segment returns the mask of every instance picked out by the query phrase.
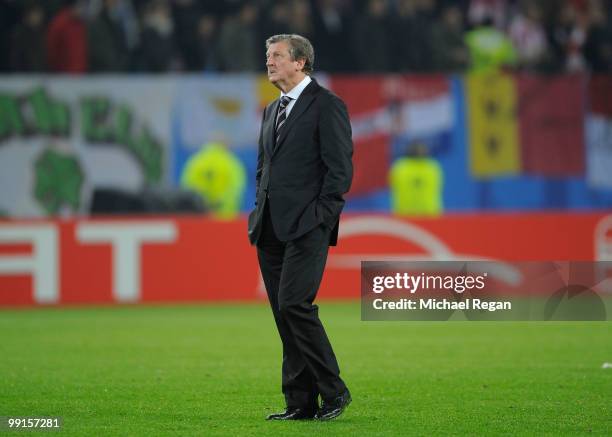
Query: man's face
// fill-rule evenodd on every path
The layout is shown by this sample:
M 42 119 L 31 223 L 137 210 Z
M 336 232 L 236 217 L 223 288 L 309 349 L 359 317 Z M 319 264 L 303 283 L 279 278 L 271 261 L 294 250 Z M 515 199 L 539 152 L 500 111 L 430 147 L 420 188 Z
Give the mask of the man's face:
M 270 45 L 266 54 L 266 65 L 268 74 L 268 78 L 271 83 L 276 84 L 290 83 L 295 75 L 302 70 L 304 64 L 304 60 L 299 60 L 293 61 L 289 52 L 289 47 L 287 43 L 283 41 L 279 41 Z

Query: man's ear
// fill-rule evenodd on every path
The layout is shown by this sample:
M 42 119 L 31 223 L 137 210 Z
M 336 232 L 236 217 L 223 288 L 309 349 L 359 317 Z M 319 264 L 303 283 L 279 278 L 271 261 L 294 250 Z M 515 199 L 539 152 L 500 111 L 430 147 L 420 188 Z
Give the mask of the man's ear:
M 298 59 L 294 62 L 297 62 L 297 71 L 303 71 L 303 69 L 305 65 L 306 59 L 302 58 L 300 59 Z

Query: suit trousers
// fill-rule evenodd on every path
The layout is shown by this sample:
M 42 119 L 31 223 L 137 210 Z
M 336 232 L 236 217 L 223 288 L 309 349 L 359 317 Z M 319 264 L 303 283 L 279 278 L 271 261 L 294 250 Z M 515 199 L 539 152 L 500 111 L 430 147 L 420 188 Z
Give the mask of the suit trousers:
M 282 341 L 283 356 L 282 367 L 282 390 L 288 407 L 315 407 L 319 394 L 324 399 L 332 399 L 345 391 L 346 387 L 339 375 L 339 369 L 334 352 L 318 315 L 318 306 L 313 304 L 322 278 L 329 247 L 330 230 L 322 224 L 295 240 L 284 242 L 278 240 L 272 225 L 268 204 L 265 203 L 261 233 L 257 243 L 258 260 L 276 325 Z

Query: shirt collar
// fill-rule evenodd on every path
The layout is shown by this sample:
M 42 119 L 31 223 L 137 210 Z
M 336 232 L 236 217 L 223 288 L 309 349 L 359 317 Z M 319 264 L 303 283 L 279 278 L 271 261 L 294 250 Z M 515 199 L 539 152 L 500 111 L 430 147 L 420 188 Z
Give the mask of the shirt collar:
M 303 80 L 299 83 L 291 90 L 287 93 L 281 92 L 281 97 L 285 96 L 285 95 L 289 97 L 293 100 L 297 100 L 303 91 L 308 85 L 312 80 L 310 76 L 306 75 Z

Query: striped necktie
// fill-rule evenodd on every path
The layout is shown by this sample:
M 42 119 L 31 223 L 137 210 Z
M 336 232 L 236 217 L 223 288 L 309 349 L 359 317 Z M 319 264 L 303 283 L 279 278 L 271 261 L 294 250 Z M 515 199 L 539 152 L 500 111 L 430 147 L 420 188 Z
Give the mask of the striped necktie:
M 287 117 L 286 111 L 289 103 L 292 99 L 290 98 L 292 97 L 284 96 L 280 99 L 279 111 L 278 112 L 276 124 L 276 142 L 277 144 L 280 136 L 281 129 L 285 122 Z

